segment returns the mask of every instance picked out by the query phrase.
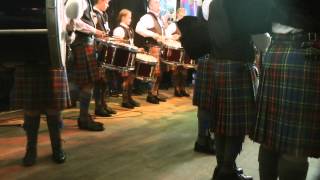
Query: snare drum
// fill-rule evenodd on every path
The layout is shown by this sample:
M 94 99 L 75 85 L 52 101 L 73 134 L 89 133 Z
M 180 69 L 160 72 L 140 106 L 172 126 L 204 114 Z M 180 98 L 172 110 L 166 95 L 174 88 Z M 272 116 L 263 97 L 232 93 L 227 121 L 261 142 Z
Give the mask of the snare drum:
M 197 67 L 196 61 L 195 60 L 190 58 L 186 53 L 184 56 L 184 60 L 183 64 L 184 68 L 189 69 L 196 69 Z
M 156 58 L 150 55 L 144 54 L 142 53 L 138 53 L 136 56 L 136 74 L 136 78 L 143 81 L 153 81 L 155 80 L 154 76 L 155 72 L 155 68 L 158 62 Z
M 109 41 L 105 44 L 107 47 L 106 56 L 105 58 L 104 67 L 111 70 L 116 70 L 121 72 L 126 71 L 133 71 L 135 68 L 135 61 L 136 53 L 138 52 L 138 48 L 137 47 L 115 41 Z
M 163 48 L 162 47 L 161 57 L 161 61 L 166 64 L 171 65 L 181 65 L 183 64 L 184 50 L 181 46 L 181 44 L 177 41 L 167 41 L 166 43 L 165 41 Z

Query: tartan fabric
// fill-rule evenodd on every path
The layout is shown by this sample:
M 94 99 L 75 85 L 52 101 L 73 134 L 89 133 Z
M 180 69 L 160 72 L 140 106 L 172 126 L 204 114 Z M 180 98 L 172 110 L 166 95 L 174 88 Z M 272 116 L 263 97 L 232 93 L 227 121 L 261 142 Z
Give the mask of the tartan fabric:
M 100 73 L 99 73 L 97 64 L 95 48 L 93 42 L 82 42 L 72 46 L 72 49 L 74 58 L 72 63 L 68 63 L 69 67 L 68 68 L 68 72 L 70 77 L 70 81 L 71 81 L 81 87 L 89 84 L 93 84 L 96 81 L 102 78 L 98 76 L 102 74 Z
M 153 46 L 149 48 L 149 54 L 154 57 L 158 60 L 158 62 L 155 68 L 155 76 L 158 76 L 156 77 L 160 76 L 161 72 L 161 67 L 160 58 L 161 48 L 158 46 Z
M 320 55 L 315 52 L 311 49 L 300 49 L 301 42 L 284 40 L 286 41 L 277 41 L 272 44 L 269 50 L 266 54 L 263 60 L 261 83 L 259 88 L 257 101 L 258 105 L 257 117 L 251 137 L 255 141 L 260 143 L 267 148 L 281 153 L 285 153 L 299 156 L 320 157 L 320 61 L 310 57 L 319 57 Z
M 70 99 L 68 83 L 67 77 L 65 69 L 50 69 L 48 65 L 34 65 L 32 66 L 20 66 L 16 68 L 15 75 L 15 82 L 13 92 L 13 104 L 15 108 L 22 108 L 26 110 L 39 110 L 43 111 L 49 109 L 62 110 L 70 106 Z
M 212 59 L 203 59 L 199 61 L 195 85 L 195 90 L 193 99 L 193 103 L 200 109 L 212 112 L 213 115 L 211 125 L 212 130 L 217 134 L 229 136 L 239 136 L 248 134 L 252 123 L 255 117 L 255 107 L 254 96 L 252 86 L 251 74 L 249 68 L 249 63 L 237 62 L 236 61 Z M 250 66 L 254 66 L 251 63 Z

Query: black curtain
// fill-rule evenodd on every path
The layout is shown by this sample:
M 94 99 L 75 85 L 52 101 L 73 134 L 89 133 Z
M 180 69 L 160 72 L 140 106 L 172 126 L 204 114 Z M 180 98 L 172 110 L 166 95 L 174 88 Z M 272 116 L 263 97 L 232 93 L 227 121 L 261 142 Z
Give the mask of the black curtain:
M 109 22 L 111 30 L 113 30 L 119 23 L 117 20 L 118 13 L 123 9 L 127 9 L 131 11 L 132 11 L 132 22 L 131 26 L 135 29 L 136 25 L 139 20 L 147 11 L 147 0 L 112 0 L 110 3 L 110 8 L 108 9 L 109 21 L 111 22 Z M 141 46 L 142 44 L 143 39 L 138 35 L 136 33 L 135 38 L 135 43 L 137 46 Z

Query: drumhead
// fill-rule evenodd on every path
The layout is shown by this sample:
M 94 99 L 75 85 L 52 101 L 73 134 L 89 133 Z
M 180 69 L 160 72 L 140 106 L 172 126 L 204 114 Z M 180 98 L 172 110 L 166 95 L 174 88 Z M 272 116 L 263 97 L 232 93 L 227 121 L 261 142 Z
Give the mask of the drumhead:
M 167 40 L 164 44 L 165 46 L 171 49 L 183 49 L 183 48 L 180 42 L 178 41 L 171 40 Z
M 148 63 L 157 63 L 158 61 L 156 58 L 150 55 L 142 53 L 137 53 L 136 56 L 136 60 L 141 61 Z
M 114 41 L 107 41 L 107 46 L 111 47 L 124 49 L 134 53 L 138 52 L 138 47 L 134 46 L 131 45 L 126 43 L 120 42 L 116 40 Z

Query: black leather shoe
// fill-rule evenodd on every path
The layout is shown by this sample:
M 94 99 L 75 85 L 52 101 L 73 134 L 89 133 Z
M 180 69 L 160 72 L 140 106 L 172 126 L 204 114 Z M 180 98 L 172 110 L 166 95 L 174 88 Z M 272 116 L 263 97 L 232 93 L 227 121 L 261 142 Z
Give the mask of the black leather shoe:
M 108 106 L 107 105 L 104 109 L 110 114 L 117 114 L 117 112 L 115 110 Z
M 219 172 L 219 167 L 216 167 L 213 174 L 212 179 L 212 180 L 216 180 Z M 243 169 L 239 167 L 240 168 L 235 168 L 235 171 L 238 176 L 241 176 L 243 173 Z
M 179 91 L 175 90 L 174 92 L 174 96 L 177 97 L 182 97 L 181 93 Z
M 53 161 L 57 163 L 57 164 L 61 164 L 65 162 L 66 160 L 66 156 L 65 152 L 61 149 L 58 149 L 54 151 L 52 157 Z
M 23 166 L 30 167 L 28 166 L 32 166 L 36 163 L 37 155 L 37 151 L 36 147 L 28 147 L 26 151 L 26 153 L 23 159 L 23 163 L 22 161 Z
M 212 143 L 211 145 L 208 143 L 207 143 L 204 145 L 202 145 L 197 142 L 196 142 L 194 147 L 194 151 L 201 153 L 212 155 L 215 155 L 216 153 L 215 147 Z
M 100 108 L 101 109 L 97 109 L 96 108 L 95 113 L 96 116 L 107 117 L 111 117 L 111 113 L 110 113 L 104 109 Z
M 78 119 L 78 125 L 79 129 L 83 130 L 94 131 L 104 131 L 105 129 L 102 123 L 98 122 L 94 122 L 91 118 L 91 120 L 84 121 L 80 121 L 80 119 Z
M 159 104 L 159 101 L 157 97 L 155 96 L 148 96 L 146 101 L 153 104 Z
M 126 102 L 124 103 L 122 103 L 122 107 L 130 109 L 134 109 L 134 105 L 130 104 L 132 103 Z
M 181 90 L 181 94 L 180 92 L 181 96 L 186 97 L 190 97 L 190 93 L 189 95 L 184 89 L 182 92 Z
M 155 97 L 161 102 L 166 102 L 166 98 L 160 95 L 156 96 Z
M 135 107 L 140 107 L 141 106 L 140 103 L 132 99 L 130 99 L 129 102 L 131 104 Z

